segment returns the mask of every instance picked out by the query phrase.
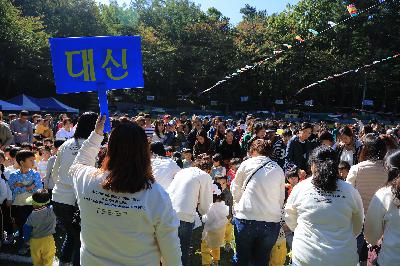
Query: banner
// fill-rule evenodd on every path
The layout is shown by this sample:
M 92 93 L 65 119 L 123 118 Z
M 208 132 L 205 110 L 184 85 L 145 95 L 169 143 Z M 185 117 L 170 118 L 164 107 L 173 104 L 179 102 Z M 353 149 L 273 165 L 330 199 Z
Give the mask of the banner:
M 373 106 L 374 105 L 374 101 L 372 100 L 363 100 L 362 103 L 363 106 Z
M 391 56 L 389 56 L 385 58 L 378 60 L 376 60 L 370 63 L 363 66 L 358 67 L 358 68 L 345 71 L 341 73 L 331 75 L 313 83 L 300 89 L 295 95 L 299 94 L 306 89 L 319 85 L 330 80 L 336 79 L 344 76 L 350 74 L 358 73 L 362 70 L 367 69 L 379 64 L 384 63 L 387 61 L 392 60 L 398 58 L 400 58 L 400 54 L 398 53 Z
M 141 38 L 138 36 L 120 36 L 116 37 L 108 36 L 103 36 L 99 37 L 49 38 L 54 77 L 56 86 L 56 92 L 60 94 L 97 91 L 98 95 L 101 115 L 109 116 L 108 111 L 107 90 L 123 89 L 130 88 L 144 88 L 143 72 L 141 50 Z M 108 118 L 105 125 L 105 132 L 109 132 L 111 128 Z
M 305 106 L 313 106 L 313 100 L 306 100 L 304 103 Z

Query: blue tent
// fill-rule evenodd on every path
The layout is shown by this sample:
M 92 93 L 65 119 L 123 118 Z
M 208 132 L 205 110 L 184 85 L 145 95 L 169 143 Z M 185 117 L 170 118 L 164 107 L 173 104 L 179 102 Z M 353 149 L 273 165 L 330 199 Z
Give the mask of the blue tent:
M 56 99 L 54 98 L 48 98 L 50 99 L 60 106 L 61 107 L 65 109 L 66 111 L 64 112 L 75 113 L 79 113 L 79 109 L 73 108 L 64 104 Z
M 49 98 L 37 98 L 29 96 L 22 94 L 11 99 L 10 102 L 21 106 L 22 110 L 35 111 L 40 111 L 59 112 L 63 112 L 78 113 L 80 109 L 77 109 L 70 107 L 51 97 Z
M 17 96 L 7 101 L 13 104 L 18 105 L 24 110 L 31 111 L 40 111 L 41 109 L 37 104 L 32 101 L 29 97 L 23 94 L 18 96 Z
M 70 107 L 51 97 L 49 98 L 36 98 L 28 96 L 27 96 L 30 100 L 37 104 L 41 109 L 43 111 L 60 112 L 79 113 L 79 109 L 77 109 Z
M 13 104 L 10 103 L 5 101 L 0 100 L 0 110 L 11 111 L 19 111 L 24 109 L 20 106 Z

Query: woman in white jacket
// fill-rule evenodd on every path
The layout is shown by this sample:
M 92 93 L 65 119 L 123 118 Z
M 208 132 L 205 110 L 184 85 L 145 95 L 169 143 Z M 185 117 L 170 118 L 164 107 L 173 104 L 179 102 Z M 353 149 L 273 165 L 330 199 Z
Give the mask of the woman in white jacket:
M 124 122 L 117 126 L 111 133 L 108 145 L 108 151 L 100 169 L 93 167 L 102 142 L 105 117 L 97 122 L 95 130 L 83 144 L 70 171 L 72 177 L 81 215 L 81 265 L 97 266 L 124 265 L 158 266 L 162 257 L 168 266 L 181 266 L 181 255 L 178 234 L 179 221 L 172 207 L 171 201 L 168 195 L 160 185 L 156 183 L 152 174 L 149 146 L 145 132 L 142 128 L 131 122 Z
M 280 228 L 281 214 L 285 196 L 285 179 L 283 171 L 279 165 L 268 157 L 272 152 L 272 147 L 270 143 L 262 139 L 258 139 L 251 143 L 250 151 L 251 157 L 241 164 L 231 185 L 234 204 L 234 217 L 233 221 L 236 246 L 236 253 L 233 259 L 233 265 L 268 265 L 271 251 L 278 237 Z
M 67 265 L 72 262 L 73 266 L 79 266 L 80 232 L 79 210 L 76 206 L 76 197 L 73 190 L 73 183 L 72 178 L 68 172 L 82 144 L 89 136 L 95 126 L 97 118 L 97 113 L 89 112 L 81 115 L 78 122 L 74 137 L 64 142 L 58 150 L 52 171 L 51 178 L 54 183 L 54 187 L 52 191 L 52 198 L 54 210 L 58 220 L 66 231 L 65 239 L 61 249 L 60 265 Z
M 318 266 L 322 265 L 331 266 L 337 265 L 344 266 L 353 266 L 357 265 L 358 259 L 356 237 L 360 234 L 362 227 L 364 214 L 361 197 L 358 191 L 349 184 L 342 180 L 338 179 L 338 173 L 337 156 L 334 150 L 325 146 L 321 146 L 315 149 L 310 159 L 312 177 L 301 182 L 295 186 L 288 199 L 285 208 L 285 220 L 287 225 L 294 233 L 292 256 L 294 265 L 309 266 Z
M 382 239 L 382 247 L 378 257 L 378 264 L 384 266 L 395 266 L 400 265 L 400 150 L 398 150 L 387 156 L 385 162 L 385 167 L 388 173 L 388 185 L 378 190 L 375 194 L 370 203 L 366 217 L 365 224 L 365 239 L 371 244 L 375 245 L 378 241 Z

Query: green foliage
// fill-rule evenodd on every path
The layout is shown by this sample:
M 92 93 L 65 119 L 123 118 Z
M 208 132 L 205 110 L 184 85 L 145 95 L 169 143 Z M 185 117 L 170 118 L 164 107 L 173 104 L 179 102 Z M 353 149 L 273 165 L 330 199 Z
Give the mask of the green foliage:
M 170 106 L 183 105 L 177 99 L 177 95 L 187 95 L 196 105 L 209 105 L 211 98 L 235 108 L 250 108 L 268 109 L 277 98 L 295 104 L 306 99 L 314 99 L 320 110 L 337 106 L 359 106 L 365 80 L 368 85 L 367 98 L 375 100 L 378 109 L 391 110 L 397 103 L 399 80 L 399 63 L 395 61 L 373 68 L 366 73 L 359 73 L 317 86 L 295 97 L 296 92 L 302 87 L 325 77 L 390 55 L 399 49 L 400 39 L 397 33 L 400 29 L 400 1 L 391 0 L 315 37 L 307 30 L 312 29 L 320 32 L 328 28 L 327 21 L 338 22 L 350 17 L 346 9 L 347 1 L 315 0 L 302 0 L 296 5 L 289 5 L 282 13 L 270 14 L 246 4 L 241 10 L 243 17 L 241 22 L 234 26 L 218 9 L 212 8 L 205 12 L 191 0 L 133 0 L 130 5 L 120 5 L 114 0 L 108 5 L 98 4 L 93 0 L 0 0 L 0 47 L 5 55 L 0 58 L 0 81 L 5 85 L 4 98 L 23 92 L 29 88 L 37 94 L 49 95 L 54 93 L 48 45 L 46 39 L 51 36 L 141 35 L 145 80 L 145 93 L 156 96 L 160 104 Z M 308 41 L 287 51 L 280 56 L 253 70 L 247 72 L 225 83 L 202 97 L 197 97 L 197 93 L 206 89 L 238 69 L 270 56 L 276 50 L 284 49 L 283 43 L 295 45 L 297 34 Z M 353 1 L 360 10 L 376 4 L 376 0 Z M 242 95 L 250 96 L 251 106 L 241 106 L 239 100 Z
M 1 94 L 7 96 L 15 92 L 15 85 L 21 88 L 29 85 L 37 86 L 36 89 L 40 87 L 43 80 L 48 81 L 50 74 L 48 70 L 49 64 L 47 54 L 48 46 L 47 39 L 49 35 L 43 31 L 45 27 L 39 17 L 22 16 L 21 11 L 14 7 L 9 0 L 0 0 L 0 48 L 1 52 L 0 63 L 0 80 L 2 85 Z

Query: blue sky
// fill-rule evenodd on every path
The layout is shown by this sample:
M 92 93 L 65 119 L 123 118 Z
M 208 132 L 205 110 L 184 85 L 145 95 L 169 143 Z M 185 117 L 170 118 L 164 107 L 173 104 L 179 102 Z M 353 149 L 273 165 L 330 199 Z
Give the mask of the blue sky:
M 300 0 L 240 0 L 191 0 L 201 5 L 202 9 L 206 10 L 210 7 L 214 7 L 221 11 L 224 15 L 230 18 L 232 23 L 237 24 L 241 19 L 240 8 L 244 7 L 246 3 L 256 7 L 259 9 L 263 9 L 267 10 L 268 14 L 281 11 L 285 8 L 288 3 L 295 4 Z M 118 0 L 119 3 L 130 3 L 130 0 Z M 100 2 L 105 3 L 109 3 L 109 0 L 97 0 Z

